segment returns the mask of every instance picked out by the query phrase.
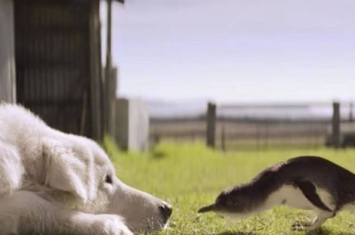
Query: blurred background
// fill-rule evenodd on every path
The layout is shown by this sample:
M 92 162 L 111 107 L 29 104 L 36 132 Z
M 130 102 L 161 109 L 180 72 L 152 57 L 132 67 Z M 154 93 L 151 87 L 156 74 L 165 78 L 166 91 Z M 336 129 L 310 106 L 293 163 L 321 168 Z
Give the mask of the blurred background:
M 349 0 L 332 1 L 328 0 L 267 1 L 257 0 L 109 0 L 105 1 L 93 0 L 0 0 L 0 101 L 21 103 L 40 116 L 50 125 L 63 131 L 87 136 L 100 141 L 108 134 L 124 150 L 145 151 L 162 141 L 185 142 L 203 142 L 209 147 L 223 150 L 285 148 L 355 147 L 354 99 L 355 75 L 355 28 L 354 2 Z

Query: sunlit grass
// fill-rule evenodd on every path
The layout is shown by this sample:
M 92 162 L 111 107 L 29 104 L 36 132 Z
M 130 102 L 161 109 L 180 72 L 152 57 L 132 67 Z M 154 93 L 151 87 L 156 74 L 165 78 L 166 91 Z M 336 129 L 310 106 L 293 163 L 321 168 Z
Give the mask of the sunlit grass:
M 223 219 L 213 214 L 197 215 L 197 210 L 202 206 L 212 203 L 221 190 L 249 180 L 262 169 L 276 162 L 299 155 L 311 154 L 325 157 L 355 172 L 355 150 L 341 150 L 337 151 L 329 149 L 307 150 L 295 150 L 280 149 L 263 151 L 237 151 L 224 154 L 218 151 L 208 149 L 202 144 L 186 144 L 164 143 L 156 147 L 148 153 L 125 153 L 118 151 L 111 142 L 106 140 L 105 144 L 108 151 L 116 165 L 120 179 L 130 185 L 152 194 L 165 200 L 173 205 L 174 209 L 169 229 L 161 233 L 166 235 L 189 234 L 214 234 L 227 235 L 236 234 L 240 235 L 249 234 L 303 234 L 299 232 L 291 232 L 290 227 L 293 222 L 313 216 L 311 212 L 299 211 L 280 206 L 254 217 L 237 221 Z M 342 212 L 333 219 L 328 220 L 321 229 L 313 234 L 355 234 L 355 215 L 349 212 Z

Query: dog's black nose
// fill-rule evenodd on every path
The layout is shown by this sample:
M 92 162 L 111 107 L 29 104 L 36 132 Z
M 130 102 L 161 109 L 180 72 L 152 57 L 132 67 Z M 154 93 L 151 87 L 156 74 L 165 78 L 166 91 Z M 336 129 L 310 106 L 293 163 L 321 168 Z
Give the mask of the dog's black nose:
M 163 203 L 163 204 L 159 206 L 159 209 L 163 216 L 165 220 L 168 220 L 172 213 L 172 208 L 169 204 Z

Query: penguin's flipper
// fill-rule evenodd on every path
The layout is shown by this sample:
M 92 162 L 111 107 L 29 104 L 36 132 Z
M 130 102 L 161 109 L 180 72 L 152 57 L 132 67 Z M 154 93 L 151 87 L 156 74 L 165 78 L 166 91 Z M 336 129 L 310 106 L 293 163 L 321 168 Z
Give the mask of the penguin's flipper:
M 316 187 L 313 183 L 309 181 L 298 180 L 293 183 L 302 191 L 302 192 L 307 199 L 315 206 L 325 211 L 332 212 L 334 212 L 326 206 L 319 196 L 316 191 Z

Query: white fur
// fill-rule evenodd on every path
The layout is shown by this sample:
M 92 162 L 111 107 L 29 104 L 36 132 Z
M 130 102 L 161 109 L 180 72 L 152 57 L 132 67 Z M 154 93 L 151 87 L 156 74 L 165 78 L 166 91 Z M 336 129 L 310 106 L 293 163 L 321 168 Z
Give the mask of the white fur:
M 132 188 L 121 182 L 116 176 L 114 168 L 105 152 L 92 140 L 82 137 L 63 133 L 47 126 L 44 122 L 22 107 L 8 104 L 0 104 L 0 234 L 26 234 L 30 233 L 41 234 L 106 235 L 131 235 L 134 231 L 147 232 L 160 230 L 166 223 L 159 208 L 164 202 L 148 194 Z M 111 175 L 113 184 L 105 182 L 106 175 Z

